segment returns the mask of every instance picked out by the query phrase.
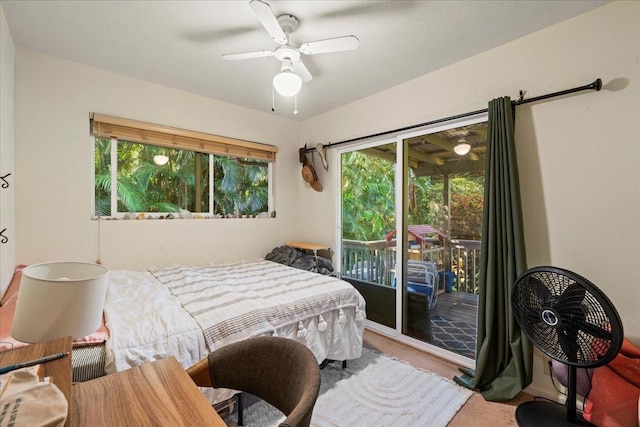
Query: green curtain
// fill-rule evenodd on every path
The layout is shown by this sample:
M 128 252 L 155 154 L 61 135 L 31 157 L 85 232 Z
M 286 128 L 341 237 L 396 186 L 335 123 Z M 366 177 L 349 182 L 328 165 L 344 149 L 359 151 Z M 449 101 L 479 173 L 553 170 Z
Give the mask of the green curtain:
M 512 399 L 532 381 L 532 344 L 518 326 L 514 317 L 511 302 L 512 287 L 519 274 L 526 270 L 526 264 L 519 183 L 514 136 L 514 107 L 508 97 L 491 100 L 488 109 L 488 128 L 481 255 L 476 356 L 476 369 L 461 369 L 464 375 L 453 379 L 458 383 L 472 389 L 479 389 L 487 401 L 504 401 Z

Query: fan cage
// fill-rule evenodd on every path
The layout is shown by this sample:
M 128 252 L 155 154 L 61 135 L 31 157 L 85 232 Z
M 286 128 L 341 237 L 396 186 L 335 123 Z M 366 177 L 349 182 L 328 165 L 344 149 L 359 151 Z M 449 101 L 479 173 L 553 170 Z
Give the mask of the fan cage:
M 613 359 L 622 345 L 623 330 L 619 315 L 609 299 L 594 285 L 586 279 L 567 270 L 553 267 L 537 267 L 526 271 L 516 280 L 512 295 L 512 300 L 515 318 L 523 332 L 546 355 L 565 364 L 580 367 L 595 367 L 604 365 Z

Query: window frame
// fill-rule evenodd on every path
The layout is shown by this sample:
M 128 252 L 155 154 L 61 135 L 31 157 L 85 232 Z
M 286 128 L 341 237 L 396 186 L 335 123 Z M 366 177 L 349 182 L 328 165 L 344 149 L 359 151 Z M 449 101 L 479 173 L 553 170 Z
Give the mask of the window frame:
M 197 132 L 99 114 L 90 113 L 91 137 L 91 201 L 91 219 L 105 218 L 110 219 L 129 219 L 134 218 L 155 219 L 172 214 L 174 218 L 182 218 L 179 212 L 118 212 L 117 178 L 118 174 L 118 143 L 122 142 L 143 144 L 152 146 L 184 150 L 207 155 L 209 160 L 209 195 L 208 212 L 191 212 L 190 218 L 275 217 L 275 163 L 277 147 L 265 144 Z M 267 170 L 267 211 L 253 215 L 242 214 L 238 215 L 233 214 L 221 215 L 214 212 L 215 179 L 214 168 L 216 155 L 240 159 L 246 159 L 266 162 Z M 95 168 L 96 142 L 98 138 L 111 138 L 110 154 L 111 190 L 110 199 L 111 215 L 105 217 L 96 211 L 96 196 L 95 186 L 96 172 Z M 134 137 L 127 139 L 126 134 Z

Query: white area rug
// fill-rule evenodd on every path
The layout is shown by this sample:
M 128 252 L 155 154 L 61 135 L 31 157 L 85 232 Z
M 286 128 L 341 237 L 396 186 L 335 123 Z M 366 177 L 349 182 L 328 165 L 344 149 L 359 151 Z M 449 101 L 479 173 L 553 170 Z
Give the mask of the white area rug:
M 365 348 L 360 359 L 349 361 L 347 369 L 343 370 L 341 362 L 333 363 L 321 370 L 322 384 L 312 417 L 312 426 L 323 427 L 333 426 L 344 427 L 368 427 L 381 426 L 408 427 L 427 426 L 431 427 L 446 426 L 471 395 L 472 391 L 459 386 L 453 382 L 429 372 L 419 370 L 408 364 L 387 357 Z M 256 427 L 277 426 L 285 417 L 269 404 L 259 401 L 245 409 L 244 416 L 245 426 Z

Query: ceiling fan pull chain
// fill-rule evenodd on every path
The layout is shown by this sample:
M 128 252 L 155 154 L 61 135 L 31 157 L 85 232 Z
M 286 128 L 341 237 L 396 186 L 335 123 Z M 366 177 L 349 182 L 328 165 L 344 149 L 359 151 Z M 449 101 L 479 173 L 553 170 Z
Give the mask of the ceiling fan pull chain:
M 295 95 L 294 100 L 294 109 L 293 114 L 296 115 L 298 114 L 297 105 L 297 95 Z
M 271 111 L 274 112 L 275 112 L 275 89 L 273 85 L 272 86 L 272 107 Z

